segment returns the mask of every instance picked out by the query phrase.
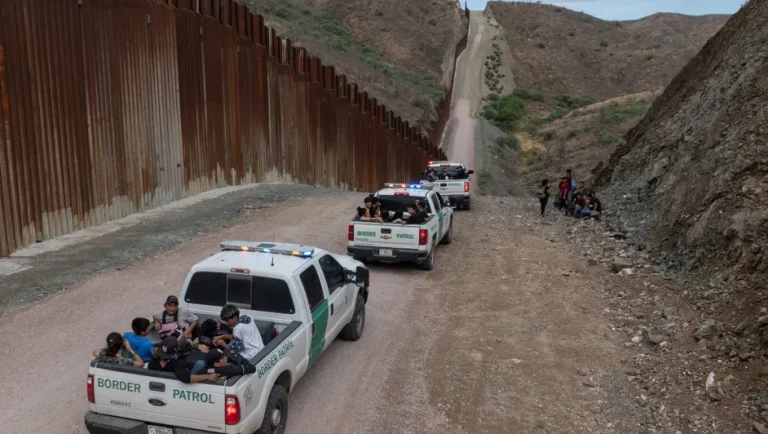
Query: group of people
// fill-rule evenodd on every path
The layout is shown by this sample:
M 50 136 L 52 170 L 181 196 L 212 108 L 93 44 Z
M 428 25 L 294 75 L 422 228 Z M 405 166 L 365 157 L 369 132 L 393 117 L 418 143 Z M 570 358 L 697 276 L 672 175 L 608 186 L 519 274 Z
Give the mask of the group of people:
M 385 223 L 412 224 L 422 224 L 431 220 L 425 209 L 423 201 L 419 199 L 415 199 L 414 203 L 406 206 L 408 216 L 404 219 L 404 214 L 402 210 L 388 210 L 382 209 L 381 201 L 376 196 L 368 196 L 364 199 L 363 206 L 358 207 L 355 215 L 352 220 L 355 221 Z
M 579 190 L 571 169 L 568 169 L 565 176 L 561 177 L 556 194 L 554 206 L 559 210 L 564 210 L 565 215 L 577 218 L 599 218 L 603 210 L 601 201 L 593 191 Z M 540 200 L 541 216 L 544 216 L 545 211 L 549 198 L 551 195 L 549 181 L 544 178 L 537 192 L 537 196 Z
M 469 176 L 468 173 L 464 167 L 459 168 L 455 175 L 448 174 L 447 168 L 443 167 L 438 175 L 437 171 L 432 167 L 427 167 L 424 173 L 424 179 L 431 181 L 439 180 L 458 179 L 465 179 Z
M 132 332 L 121 333 L 113 332 L 106 337 L 106 347 L 93 350 L 93 355 L 99 363 L 105 363 L 130 366 L 174 373 L 177 379 L 185 383 L 195 383 L 205 381 L 217 381 L 221 378 L 247 374 L 255 372 L 255 367 L 250 361 L 264 346 L 261 334 L 253 318 L 248 314 L 240 315 L 239 308 L 229 304 L 223 307 L 220 314 L 221 322 L 208 318 L 198 324 L 198 317 L 188 310 L 179 308 L 177 297 L 172 295 L 167 298 L 163 310 L 153 316 L 155 329 L 162 338 L 160 343 L 154 344 L 148 336 L 152 330 L 150 319 L 138 317 L 132 321 Z

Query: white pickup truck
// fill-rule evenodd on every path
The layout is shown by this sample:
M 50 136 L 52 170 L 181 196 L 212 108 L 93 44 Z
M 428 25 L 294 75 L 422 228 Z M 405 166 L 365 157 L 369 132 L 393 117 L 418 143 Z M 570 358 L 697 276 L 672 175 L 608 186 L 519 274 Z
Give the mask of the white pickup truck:
M 373 195 L 381 202 L 383 212 L 395 213 L 405 221 L 409 216 L 406 208 L 417 200 L 423 201 L 429 221 L 419 224 L 385 223 L 354 221 L 348 225 L 348 254 L 358 261 L 374 260 L 381 262 L 413 262 L 419 264 L 426 270 L 432 270 L 435 265 L 435 253 L 438 243 L 447 244 L 452 243 L 453 210 L 439 193 L 419 184 L 399 184 L 389 183 Z
M 109 364 L 92 361 L 87 382 L 87 394 L 91 410 L 84 416 L 88 433 L 155 434 L 208 433 L 284 433 L 288 415 L 288 394 L 338 335 L 355 342 L 363 333 L 369 282 L 368 269 L 360 263 L 344 255 L 337 255 L 312 247 L 281 243 L 228 241 L 221 244 L 222 250 L 193 266 L 189 272 L 179 298 L 182 309 L 189 309 L 201 319 L 218 318 L 222 305 L 232 304 L 253 317 L 266 345 L 251 361 L 257 372 L 212 382 L 184 383 L 176 379 L 174 373 Z
M 421 180 L 421 184 L 428 187 L 431 187 L 443 197 L 448 199 L 451 205 L 460 209 L 470 210 L 471 206 L 471 179 L 470 175 L 474 174 L 474 170 L 467 170 L 463 163 L 451 161 L 429 161 L 427 169 L 433 169 L 436 179 L 427 178 L 426 171 L 422 172 Z M 445 173 L 449 179 L 439 179 L 440 175 Z

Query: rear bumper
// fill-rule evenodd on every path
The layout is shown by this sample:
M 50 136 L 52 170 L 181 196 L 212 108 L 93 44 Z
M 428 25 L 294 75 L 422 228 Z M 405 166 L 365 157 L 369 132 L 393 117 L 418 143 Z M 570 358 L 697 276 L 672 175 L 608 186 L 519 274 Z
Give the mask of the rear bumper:
M 139 421 L 94 413 L 89 411 L 85 416 L 85 426 L 90 434 L 147 434 L 148 430 L 146 423 Z M 173 434 L 210 434 L 210 431 L 202 431 L 185 428 L 179 428 L 173 427 Z
M 379 255 L 379 247 L 348 247 L 348 254 L 354 258 L 359 259 L 375 260 L 379 261 L 396 262 L 421 262 L 425 260 L 428 254 L 426 251 L 422 251 L 399 249 L 391 249 L 393 256 L 383 256 Z
M 451 206 L 453 206 L 466 203 L 470 201 L 470 195 L 465 195 L 445 196 L 445 197 L 449 199 Z

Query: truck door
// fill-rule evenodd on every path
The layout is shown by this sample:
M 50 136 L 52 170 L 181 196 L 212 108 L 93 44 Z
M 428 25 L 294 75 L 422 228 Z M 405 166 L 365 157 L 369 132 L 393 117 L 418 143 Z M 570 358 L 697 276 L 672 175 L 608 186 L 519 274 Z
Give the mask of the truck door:
M 433 218 L 438 220 L 437 233 L 437 241 L 439 242 L 447 231 L 449 222 L 444 222 L 445 212 L 443 212 L 443 205 L 436 192 L 434 194 L 430 194 L 427 199 L 430 201 L 430 206 L 433 211 L 434 209 L 435 215 Z
M 347 315 L 354 306 L 355 300 L 351 300 L 353 293 L 353 284 L 345 282 L 344 275 L 344 268 L 330 255 L 327 254 L 319 258 L 318 263 L 329 294 L 328 301 L 330 314 L 326 336 L 326 346 L 330 344 L 350 319 L 352 315 Z
M 317 269 L 314 264 L 310 264 L 304 271 L 300 273 L 300 280 L 307 299 L 309 311 L 311 312 L 311 340 L 309 358 L 309 366 L 313 365 L 317 360 L 324 350 L 326 346 L 326 336 L 329 317 L 329 310 L 327 296 L 325 292 Z

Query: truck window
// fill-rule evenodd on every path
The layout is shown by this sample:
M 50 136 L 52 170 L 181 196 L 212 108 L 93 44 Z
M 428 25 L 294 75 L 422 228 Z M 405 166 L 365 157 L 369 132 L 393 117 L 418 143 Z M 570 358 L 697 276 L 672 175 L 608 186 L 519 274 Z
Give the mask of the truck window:
M 318 262 L 324 275 L 330 294 L 332 294 L 339 288 L 344 285 L 344 273 L 343 268 L 331 255 L 326 255 L 321 257 Z
M 314 266 L 310 266 L 309 268 L 300 274 L 300 278 L 303 287 L 306 294 L 310 309 L 312 311 L 320 305 L 324 301 L 324 296 L 320 279 L 316 269 Z
M 213 272 L 196 272 L 192 277 L 186 291 L 185 299 L 187 303 L 221 307 L 228 303 L 235 304 L 259 311 L 284 314 L 291 314 L 296 313 L 289 287 L 285 281 L 278 279 L 259 276 L 250 276 Z
M 399 211 L 406 212 L 409 205 L 413 205 L 416 199 L 418 199 L 425 204 L 425 211 L 429 214 L 432 212 L 430 206 L 429 201 L 426 201 L 426 197 L 406 196 L 396 195 L 382 195 L 377 197 L 381 203 L 381 207 L 383 210 L 394 211 Z
M 189 303 L 214 306 L 223 306 L 226 302 L 227 275 L 225 273 L 211 272 L 196 272 L 192 277 L 187 288 L 185 296 L 185 301 Z
M 440 196 L 439 193 L 435 192 L 434 195 L 430 195 L 429 197 L 430 203 L 434 204 L 435 213 L 439 213 L 441 211 L 442 207 L 442 201 Z

